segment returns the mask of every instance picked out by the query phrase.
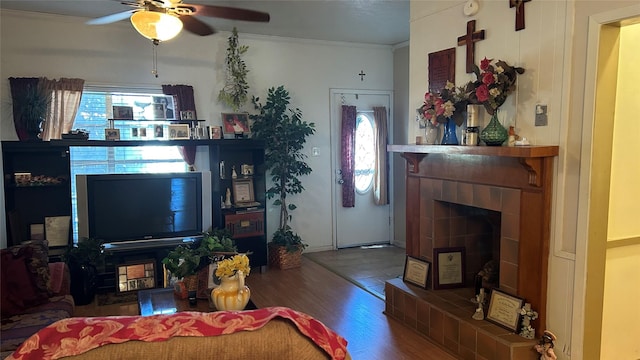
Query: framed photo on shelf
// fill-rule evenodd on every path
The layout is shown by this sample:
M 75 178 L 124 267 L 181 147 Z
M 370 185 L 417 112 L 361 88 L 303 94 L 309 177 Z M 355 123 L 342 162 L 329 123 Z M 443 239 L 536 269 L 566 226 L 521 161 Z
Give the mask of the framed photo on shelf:
M 120 140 L 120 130 L 118 129 L 105 129 L 105 140 L 116 141 Z
M 113 106 L 113 119 L 118 119 L 120 120 L 125 119 L 133 120 L 133 107 L 129 106 Z
M 169 139 L 174 140 L 186 139 L 190 139 L 190 128 L 188 124 L 171 124 L 168 126 L 169 132 Z
M 164 136 L 164 129 L 163 125 L 154 125 L 154 137 L 157 138 L 163 138 Z
M 157 104 L 164 104 L 164 117 L 160 118 L 156 117 L 156 119 L 163 119 L 172 120 L 176 119 L 175 105 L 174 101 L 174 97 L 170 95 L 165 95 L 161 96 L 154 96 L 153 101 L 154 105 Z M 154 108 L 154 117 L 155 115 L 155 106 Z
M 210 126 L 209 129 L 209 138 L 212 139 L 221 139 L 222 137 L 222 128 L 219 126 Z
M 489 307 L 486 318 L 489 321 L 514 332 L 518 330 L 521 317 L 520 311 L 524 304 L 524 299 L 508 294 L 497 289 L 493 289 L 491 292 Z
M 255 202 L 253 182 L 253 179 L 249 178 L 247 179 L 233 179 L 232 182 L 234 201 L 235 204 L 238 205 Z
M 465 261 L 465 247 L 452 247 L 450 248 L 435 248 L 433 257 L 434 265 L 434 276 L 433 289 L 446 289 L 464 287 Z
M 121 293 L 146 289 L 155 288 L 156 281 L 155 261 L 150 259 L 132 263 L 120 264 L 116 266 L 116 287 L 117 293 Z
M 222 113 L 223 128 L 224 134 L 250 134 L 250 129 L 248 119 L 248 113 Z
M 195 111 L 191 110 L 183 110 L 185 111 L 180 111 L 180 119 L 183 120 L 196 120 L 196 116 Z
M 153 103 L 152 106 L 153 115 L 153 119 L 158 120 L 165 120 L 166 118 L 166 109 L 165 104 L 161 103 Z
M 63 246 L 67 246 L 69 243 L 69 236 L 71 224 L 71 216 L 54 216 L 52 217 L 45 217 L 44 232 L 49 243 L 49 247 Z
M 427 261 L 420 259 L 407 255 L 406 258 L 403 276 L 403 281 L 408 282 L 426 289 L 428 282 L 428 277 L 430 266 L 431 264 Z

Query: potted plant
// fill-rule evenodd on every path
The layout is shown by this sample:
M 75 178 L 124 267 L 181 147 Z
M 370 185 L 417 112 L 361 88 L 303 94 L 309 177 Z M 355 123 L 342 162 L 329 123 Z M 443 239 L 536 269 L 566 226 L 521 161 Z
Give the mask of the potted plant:
M 218 95 L 218 100 L 227 105 L 237 112 L 246 103 L 249 86 L 246 79 L 247 74 L 249 71 L 242 57 L 249 48 L 245 45 L 239 46 L 237 29 L 234 27 L 231 35 L 228 39 L 227 55 L 225 60 L 226 70 L 226 76 L 225 85 Z
M 23 96 L 14 100 L 14 110 L 17 111 L 15 118 L 18 122 L 17 127 L 21 140 L 41 140 L 42 124 L 45 121 L 48 108 L 51 100 L 47 91 L 37 84 L 29 84 L 26 88 Z
M 63 256 L 65 261 L 69 267 L 71 276 L 71 285 L 70 289 L 76 305 L 85 305 L 92 302 L 96 292 L 98 267 L 103 267 L 105 258 L 104 245 L 103 241 L 95 238 L 83 238 L 76 244 L 69 246 L 66 250 Z
M 276 198 L 273 204 L 280 207 L 279 226 L 269 245 L 269 254 L 270 262 L 282 269 L 300 266 L 300 255 L 307 245 L 302 240 L 300 236 L 293 231 L 289 224 L 292 217 L 290 212 L 296 209 L 295 205 L 288 200 L 288 195 L 299 194 L 304 190 L 299 177 L 310 174 L 312 170 L 305 161 L 306 155 L 302 152 L 307 137 L 315 133 L 315 124 L 303 121 L 300 109 L 289 109 L 290 99 L 289 92 L 282 86 L 269 88 L 266 104 L 261 104 L 256 96 L 252 100 L 255 108 L 260 113 L 249 116 L 253 120 L 252 133 L 255 138 L 263 139 L 266 145 L 265 152 L 265 166 L 271 175 L 272 185 L 266 192 L 267 199 Z
M 197 273 L 203 268 L 213 261 L 215 261 L 216 254 L 234 254 L 238 252 L 234 242 L 231 238 L 226 230 L 214 229 L 203 233 L 203 238 L 192 243 L 179 245 L 174 249 L 169 252 L 162 262 L 170 273 L 178 279 L 183 279 L 188 291 L 197 291 Z

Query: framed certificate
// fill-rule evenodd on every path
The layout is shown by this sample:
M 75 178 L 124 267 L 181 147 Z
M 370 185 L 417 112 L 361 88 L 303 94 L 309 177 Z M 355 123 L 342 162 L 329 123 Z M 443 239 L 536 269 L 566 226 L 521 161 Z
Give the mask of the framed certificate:
M 430 267 L 430 263 L 426 261 L 407 255 L 406 258 L 404 271 L 403 276 L 403 281 L 408 282 L 426 289 L 427 287 L 427 283 L 428 275 Z
M 521 317 L 520 310 L 524 303 L 524 299 L 511 295 L 496 289 L 492 289 L 491 294 L 488 312 L 486 318 L 487 320 L 514 332 L 518 331 L 519 324 Z
M 458 288 L 464 286 L 465 262 L 465 247 L 455 247 L 451 248 L 434 248 L 434 289 L 439 289 Z
M 235 204 L 251 203 L 255 201 L 254 194 L 253 181 L 250 177 L 246 179 L 233 179 L 233 190 L 234 200 Z

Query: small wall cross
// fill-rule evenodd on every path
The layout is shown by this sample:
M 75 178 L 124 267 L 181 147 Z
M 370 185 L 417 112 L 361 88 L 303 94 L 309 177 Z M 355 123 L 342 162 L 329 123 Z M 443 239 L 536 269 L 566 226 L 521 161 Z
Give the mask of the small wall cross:
M 517 31 L 521 30 L 525 28 L 525 3 L 530 1 L 532 0 L 509 0 L 510 9 L 511 8 L 516 7 L 516 11 L 515 30 Z
M 366 75 L 363 71 L 362 69 L 361 71 L 358 75 L 361 77 L 361 81 L 363 81 L 364 76 Z
M 467 31 L 465 35 L 458 37 L 458 46 L 466 45 L 466 73 L 473 73 L 473 66 L 475 62 L 475 42 L 485 39 L 485 30 L 475 31 L 475 27 L 476 21 L 472 20 L 467 22 Z

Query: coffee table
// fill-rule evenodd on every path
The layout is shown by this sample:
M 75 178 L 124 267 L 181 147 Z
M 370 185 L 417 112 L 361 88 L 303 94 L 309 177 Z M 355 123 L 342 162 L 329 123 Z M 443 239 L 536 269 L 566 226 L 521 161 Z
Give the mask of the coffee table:
M 156 288 L 152 289 L 138 290 L 138 302 L 140 311 L 140 315 L 145 316 L 160 314 L 171 314 L 176 312 L 187 311 L 210 312 L 217 311 L 213 305 L 210 305 L 208 300 L 204 299 L 198 299 L 196 305 L 190 305 L 188 299 L 181 299 L 176 296 L 173 288 Z M 244 310 L 258 309 L 250 299 Z

